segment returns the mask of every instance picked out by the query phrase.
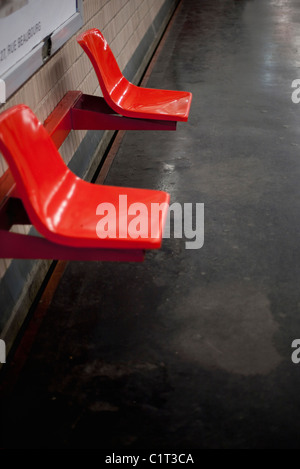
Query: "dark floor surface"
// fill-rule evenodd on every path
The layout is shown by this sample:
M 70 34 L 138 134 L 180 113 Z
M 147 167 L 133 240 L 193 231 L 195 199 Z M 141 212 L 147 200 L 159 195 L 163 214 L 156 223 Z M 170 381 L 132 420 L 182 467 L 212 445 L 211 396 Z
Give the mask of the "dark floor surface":
M 300 337 L 300 106 L 292 102 L 292 81 L 300 77 L 300 3 L 295 0 L 183 0 L 147 86 L 192 91 L 193 99 L 189 122 L 179 124 L 176 132 L 127 132 L 107 179 L 106 184 L 167 190 L 173 203 L 205 203 L 205 241 L 202 249 L 185 249 L 185 239 L 165 239 L 161 251 L 149 253 L 143 264 L 69 262 L 14 389 L 2 402 L 3 446 L 7 448 L 90 449 L 153 449 L 300 448 L 300 365 L 292 363 L 292 341 Z

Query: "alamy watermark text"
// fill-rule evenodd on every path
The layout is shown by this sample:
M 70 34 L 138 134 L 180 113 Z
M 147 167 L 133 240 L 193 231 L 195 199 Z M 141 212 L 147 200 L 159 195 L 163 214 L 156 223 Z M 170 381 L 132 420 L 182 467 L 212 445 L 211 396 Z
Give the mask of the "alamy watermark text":
M 186 249 L 200 249 L 204 243 L 204 203 L 196 203 L 194 207 L 192 203 L 173 203 L 168 207 L 168 203 L 151 203 L 150 206 L 139 202 L 128 205 L 127 195 L 119 195 L 118 205 L 102 202 L 97 206 L 96 215 L 101 217 L 98 222 L 96 228 L 97 236 L 101 239 L 123 239 L 128 238 L 135 239 L 142 238 L 147 239 L 151 238 L 153 239 L 157 238 L 162 226 L 162 213 L 166 213 L 166 208 L 168 210 L 163 233 L 163 238 L 170 238 L 173 224 L 173 232 L 174 238 L 186 238 L 185 245 Z

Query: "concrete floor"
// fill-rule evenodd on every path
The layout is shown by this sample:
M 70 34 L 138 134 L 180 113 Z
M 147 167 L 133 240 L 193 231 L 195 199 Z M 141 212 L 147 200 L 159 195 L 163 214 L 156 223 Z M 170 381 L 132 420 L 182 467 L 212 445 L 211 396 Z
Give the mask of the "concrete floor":
M 292 102 L 292 81 L 300 77 L 300 3 L 294 0 L 183 0 L 149 80 L 147 86 L 192 91 L 193 99 L 189 122 L 180 124 L 176 132 L 127 132 L 107 179 L 107 184 L 168 190 L 172 202 L 205 204 L 205 244 L 200 250 L 186 250 L 185 239 L 165 239 L 161 251 L 149 253 L 143 264 L 89 263 L 68 263 L 52 301 L 44 316 L 33 345 L 12 389 L 2 400 L 2 426 L 5 430 L 2 446 L 8 448 L 90 449 L 121 450 L 147 449 L 170 450 L 225 448 L 300 448 L 300 365 L 292 363 L 292 341 L 300 337 L 300 183 L 300 106 Z

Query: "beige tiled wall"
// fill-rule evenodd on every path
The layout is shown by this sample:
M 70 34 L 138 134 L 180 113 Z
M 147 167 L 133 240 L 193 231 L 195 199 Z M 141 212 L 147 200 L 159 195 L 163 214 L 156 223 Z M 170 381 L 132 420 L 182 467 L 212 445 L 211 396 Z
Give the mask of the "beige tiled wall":
M 85 93 L 101 95 L 97 79 L 90 62 L 76 41 L 75 34 L 61 49 L 12 96 L 5 105 L 0 108 L 0 112 L 16 104 L 24 103 L 32 109 L 42 123 L 68 90 L 80 90 Z M 137 47 L 163 5 L 165 0 L 83 0 L 84 24 L 83 30 L 96 27 L 102 31 L 113 51 L 122 70 L 130 60 Z M 68 164 L 87 131 L 71 132 L 59 151 L 67 164 Z M 0 279 L 2 278 L 11 260 L 0 259 Z M 0 153 L 0 176 L 6 171 L 7 165 L 4 159 Z M 16 232 L 26 232 L 27 228 L 16 227 Z

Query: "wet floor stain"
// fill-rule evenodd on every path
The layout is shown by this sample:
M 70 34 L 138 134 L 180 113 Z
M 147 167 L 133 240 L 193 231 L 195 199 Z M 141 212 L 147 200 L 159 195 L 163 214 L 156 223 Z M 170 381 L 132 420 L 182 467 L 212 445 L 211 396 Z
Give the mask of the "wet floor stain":
M 233 284 L 214 284 L 210 287 L 193 291 L 184 299 L 184 303 L 176 306 L 176 318 L 181 310 L 182 323 L 178 324 L 178 336 L 172 338 L 172 344 L 174 348 L 185 360 L 195 362 L 195 366 L 199 366 L 208 369 L 218 369 L 247 376 L 258 374 L 262 375 L 270 373 L 281 363 L 282 359 L 275 346 L 274 337 L 279 327 L 272 314 L 267 296 L 251 285 Z

